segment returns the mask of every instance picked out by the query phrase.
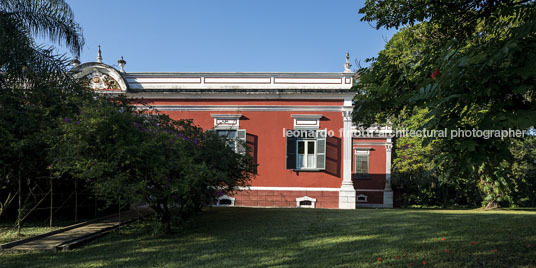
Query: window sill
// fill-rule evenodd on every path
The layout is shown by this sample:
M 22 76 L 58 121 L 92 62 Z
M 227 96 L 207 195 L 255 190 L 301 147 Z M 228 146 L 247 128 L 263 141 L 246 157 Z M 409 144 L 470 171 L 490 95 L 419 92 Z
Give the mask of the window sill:
M 325 169 L 311 168 L 308 168 L 304 169 L 293 169 L 293 171 L 298 172 L 311 172 L 322 171 Z

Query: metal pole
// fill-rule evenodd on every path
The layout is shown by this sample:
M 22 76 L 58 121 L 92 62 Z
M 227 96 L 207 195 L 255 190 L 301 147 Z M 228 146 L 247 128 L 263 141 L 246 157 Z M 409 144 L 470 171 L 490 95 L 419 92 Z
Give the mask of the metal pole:
M 78 221 L 78 198 L 77 187 L 78 183 L 76 182 L 79 180 L 75 179 L 75 223 L 79 222 Z
M 18 192 L 19 196 L 18 197 L 18 206 L 17 225 L 17 235 L 19 236 L 21 235 L 21 231 L 22 207 L 22 197 L 21 182 L 21 178 L 20 173 L 19 171 L 18 182 Z
M 52 227 L 53 223 L 53 178 L 54 177 L 50 176 L 50 214 L 49 223 L 49 227 Z
M 118 198 L 118 204 L 119 202 L 118 208 L 119 212 L 118 210 L 119 214 L 118 212 L 119 223 L 118 228 L 118 233 L 120 233 L 121 219 L 121 206 L 120 195 Z

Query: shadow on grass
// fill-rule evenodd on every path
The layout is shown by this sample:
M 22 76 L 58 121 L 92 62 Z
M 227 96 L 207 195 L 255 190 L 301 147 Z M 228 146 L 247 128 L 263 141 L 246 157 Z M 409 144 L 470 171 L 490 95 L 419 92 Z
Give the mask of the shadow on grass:
M 423 260 L 433 267 L 531 267 L 536 254 L 536 250 L 526 245 L 536 243 L 536 232 L 533 227 L 536 222 L 536 213 L 517 211 L 494 211 L 488 212 L 464 210 L 372 210 L 368 209 L 349 211 L 334 210 L 227 208 L 209 209 L 184 225 L 176 234 L 151 236 L 152 231 L 149 224 L 134 225 L 122 228 L 122 234 L 113 234 L 98 240 L 87 247 L 72 251 L 56 253 L 41 252 L 37 253 L 3 254 L 0 267 L 65 267 L 312 267 L 374 267 L 380 265 L 390 267 L 401 267 L 410 264 L 420 265 Z

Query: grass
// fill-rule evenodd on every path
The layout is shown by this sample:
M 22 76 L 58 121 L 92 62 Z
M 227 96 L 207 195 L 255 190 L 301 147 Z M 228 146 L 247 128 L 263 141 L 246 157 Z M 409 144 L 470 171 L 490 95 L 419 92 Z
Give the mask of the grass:
M 9 221 L 4 221 L 0 222 L 0 244 L 2 244 L 22 239 L 41 234 L 62 228 L 73 223 L 72 221 L 64 220 L 54 221 L 54 226 L 50 227 L 48 222 L 40 221 L 34 221 L 26 222 L 23 227 L 21 231 L 21 236 L 17 236 L 17 230 L 14 225 L 13 220 Z
M 309 209 L 211 208 L 182 226 L 177 233 L 170 235 L 153 235 L 150 223 L 136 224 L 123 228 L 120 234 L 115 233 L 95 241 L 86 247 L 71 251 L 61 252 L 3 253 L 0 257 L 0 267 L 210 267 L 429 267 L 536 267 L 536 213 L 531 211 L 436 210 L 402 210 L 360 209 L 352 211 Z

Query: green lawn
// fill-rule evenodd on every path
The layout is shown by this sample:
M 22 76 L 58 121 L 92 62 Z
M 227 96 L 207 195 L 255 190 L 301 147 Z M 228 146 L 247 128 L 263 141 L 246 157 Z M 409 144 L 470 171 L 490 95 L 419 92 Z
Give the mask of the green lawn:
M 206 211 L 188 223 L 177 234 L 153 236 L 149 224 L 132 225 L 122 229 L 121 234 L 113 234 L 102 238 L 83 248 L 67 252 L 3 253 L 0 257 L 0 267 L 202 267 L 409 267 L 521 267 L 536 267 L 536 213 L 528 211 L 437 210 L 401 210 L 361 209 L 349 211 L 312 209 L 265 209 L 243 208 L 214 208 Z
M 0 244 L 2 244 L 18 240 L 37 235 L 59 229 L 73 223 L 74 222 L 63 219 L 59 221 L 55 221 L 53 226 L 49 228 L 49 223 L 44 221 L 32 221 L 24 224 L 24 228 L 22 228 L 21 233 L 22 236 L 17 236 L 17 231 L 14 225 L 14 220 L 9 221 L 5 220 L 0 222 Z M 0 267 L 2 267 L 1 264 L 0 262 Z

